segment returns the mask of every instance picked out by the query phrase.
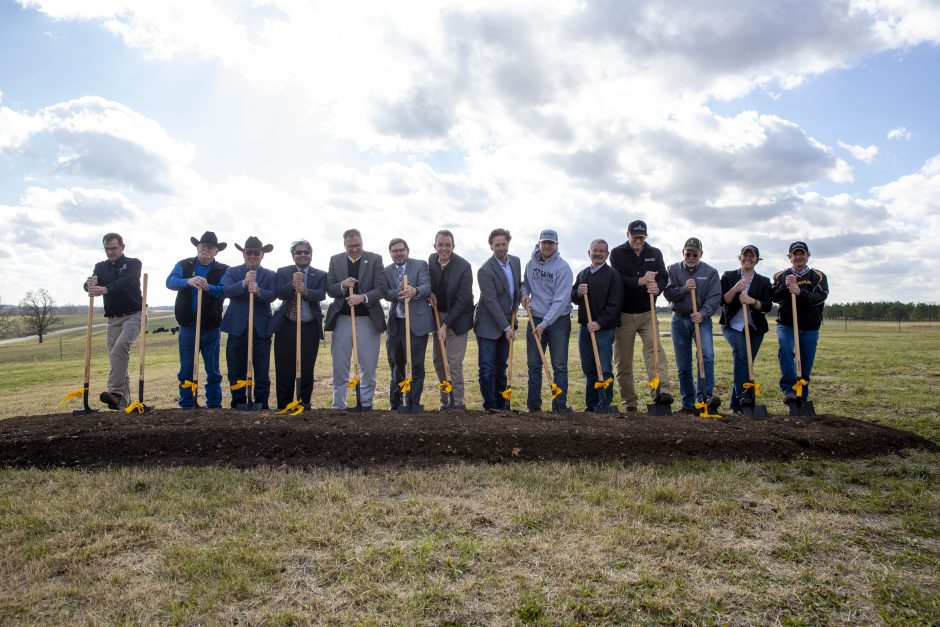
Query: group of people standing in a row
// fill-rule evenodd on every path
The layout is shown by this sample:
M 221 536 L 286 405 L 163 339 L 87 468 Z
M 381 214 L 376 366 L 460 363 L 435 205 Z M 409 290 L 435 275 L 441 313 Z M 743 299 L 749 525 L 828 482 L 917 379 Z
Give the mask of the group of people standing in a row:
M 787 403 L 807 394 L 828 285 L 825 274 L 808 266 L 809 248 L 804 242 L 792 242 L 787 253 L 792 265 L 770 279 L 754 271 L 760 258 L 757 246 L 745 245 L 738 256 L 740 267 L 722 274 L 702 261 L 703 245 L 696 237 L 685 241 L 682 260 L 666 268 L 661 251 L 648 243 L 646 223 L 637 219 L 628 226 L 628 241 L 611 249 L 602 238 L 592 241 L 588 253 L 590 264 L 575 276 L 560 255 L 556 230 L 544 229 L 524 268 L 519 257 L 509 254 L 511 235 L 507 229 L 494 229 L 487 239 L 493 254 L 476 272 L 480 300 L 474 304 L 471 264 L 455 253 L 455 236 L 448 230 L 437 231 L 429 260 L 411 259 L 407 241 L 395 237 L 387 246 L 393 263 L 384 267 L 381 255 L 364 250 L 360 231 L 351 228 L 343 234 L 344 251 L 331 257 L 327 272 L 311 267 L 312 245 L 304 239 L 290 245 L 292 263 L 274 271 L 262 267 L 263 257 L 274 248 L 252 235 L 239 249 L 245 262 L 232 268 L 215 259 L 227 246 L 211 230 L 192 240 L 197 255 L 179 261 L 166 279 L 167 287 L 178 292 L 175 304 L 180 352 L 180 407 L 193 407 L 192 373 L 195 354 L 197 303 L 201 301 L 199 349 L 206 370 L 205 403 L 208 408 L 221 408 L 220 332 L 227 332 L 226 358 L 232 408 L 245 403 L 248 362 L 249 304 L 252 300 L 252 357 L 254 401 L 267 410 L 270 396 L 269 362 L 273 335 L 276 377 L 276 405 L 281 410 L 294 401 L 297 328 L 300 330 L 299 400 L 309 407 L 313 386 L 313 371 L 324 330 L 332 332 L 333 409 L 345 409 L 354 343 L 362 376 L 359 382 L 361 410 L 372 409 L 382 332 L 386 332 L 386 349 L 391 372 L 389 399 L 392 410 L 404 403 L 401 382 L 410 374 L 408 403 L 420 406 L 424 386 L 426 345 L 433 335 L 433 364 L 440 381 L 449 372 L 452 390 L 440 394 L 441 407 L 465 408 L 464 357 L 471 328 L 478 343 L 479 384 L 485 410 L 499 411 L 508 407 L 507 365 L 518 328 L 516 314 L 521 304 L 531 314 L 526 333 L 528 375 L 527 410 L 541 411 L 543 358 L 549 362 L 554 384 L 551 411 L 568 412 L 568 352 L 573 304 L 578 304 L 579 351 L 585 378 L 586 411 L 600 411 L 612 403 L 614 370 L 623 408 L 634 412 L 641 403 L 634 383 L 633 358 L 636 334 L 641 337 L 647 380 L 659 380 L 652 392 L 657 402 L 673 404 L 666 354 L 654 337 L 655 300 L 661 292 L 673 309 L 671 329 L 683 410 L 693 413 L 697 405 L 715 411 L 722 401 L 714 394 L 713 315 L 720 310 L 720 323 L 734 355 L 734 383 L 730 409 L 740 411 L 748 378 L 747 338 L 754 358 L 769 327 L 765 315 L 776 301 L 780 304 L 777 322 L 781 390 Z M 122 236 L 109 232 L 103 239 L 107 259 L 97 264 L 84 286 L 91 296 L 103 296 L 111 370 L 102 401 L 115 410 L 130 404 L 129 354 L 140 329 L 141 261 L 125 256 Z M 702 376 L 693 376 L 692 343 L 697 341 L 696 325 L 701 333 Z M 796 303 L 802 371 L 797 375 L 792 302 Z M 332 297 L 324 319 L 319 303 Z M 406 337 L 406 305 L 411 338 Z M 389 302 L 387 319 L 381 301 Z M 406 348 L 410 339 L 410 373 Z

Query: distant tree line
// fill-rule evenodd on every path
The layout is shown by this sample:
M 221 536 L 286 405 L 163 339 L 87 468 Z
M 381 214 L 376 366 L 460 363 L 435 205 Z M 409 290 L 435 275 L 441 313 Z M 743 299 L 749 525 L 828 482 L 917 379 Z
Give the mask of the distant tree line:
M 923 303 L 903 303 L 897 302 L 864 302 L 827 305 L 824 311 L 825 317 L 829 319 L 869 320 L 914 321 L 940 321 L 940 305 Z

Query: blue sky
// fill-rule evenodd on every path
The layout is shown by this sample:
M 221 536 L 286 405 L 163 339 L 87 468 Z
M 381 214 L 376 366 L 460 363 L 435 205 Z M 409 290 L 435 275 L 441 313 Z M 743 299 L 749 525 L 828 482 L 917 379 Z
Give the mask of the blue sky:
M 541 228 L 557 228 L 561 252 L 576 271 L 586 264 L 588 243 L 598 236 L 618 245 L 630 220 L 644 218 L 668 262 L 677 261 L 682 241 L 693 235 L 704 240 L 705 260 L 721 270 L 735 267 L 735 256 L 745 242 L 760 245 L 765 275 L 785 267 L 787 242 L 805 238 L 814 254 L 810 262 L 830 274 L 833 302 L 864 300 L 939 301 L 940 263 L 932 252 L 940 224 L 940 97 L 940 8 L 935 1 L 903 0 L 756 3 L 747 1 L 554 2 L 322 3 L 288 0 L 196 0 L 144 3 L 125 0 L 0 0 L 0 224 L 4 303 L 17 302 L 26 289 L 46 287 L 60 303 L 83 303 L 81 283 L 101 253 L 100 235 L 120 231 L 151 277 L 151 304 L 171 303 L 163 282 L 176 260 L 192 254 L 189 238 L 211 228 L 230 244 L 221 261 L 241 262 L 233 244 L 255 234 L 276 247 L 264 262 L 271 269 L 289 263 L 288 244 L 301 236 L 314 243 L 314 264 L 324 269 L 347 227 L 362 229 L 367 248 L 385 254 L 390 237 L 404 236 L 416 257 L 426 257 L 437 228 L 454 230 L 458 252 L 477 265 L 487 257 L 486 234 L 497 225 L 513 231 L 512 253 L 527 257 Z

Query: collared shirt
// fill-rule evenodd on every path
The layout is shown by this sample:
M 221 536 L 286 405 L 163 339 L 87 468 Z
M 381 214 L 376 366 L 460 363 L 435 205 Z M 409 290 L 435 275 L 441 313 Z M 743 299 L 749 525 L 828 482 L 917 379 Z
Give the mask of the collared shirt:
M 502 269 L 505 276 L 509 293 L 511 299 L 514 298 L 514 288 L 511 264 L 510 261 L 510 257 L 507 255 L 505 263 L 500 262 L 499 259 L 494 256 L 494 258 Z
M 743 332 L 744 326 L 744 307 L 748 305 L 743 305 L 736 313 L 730 322 L 730 327 L 740 332 Z M 747 293 L 753 280 L 755 273 L 752 272 L 751 276 L 746 280 L 746 284 L 743 293 Z M 756 328 L 752 316 L 749 316 L 748 320 L 750 328 Z M 745 278 L 743 272 L 740 272 L 741 278 Z

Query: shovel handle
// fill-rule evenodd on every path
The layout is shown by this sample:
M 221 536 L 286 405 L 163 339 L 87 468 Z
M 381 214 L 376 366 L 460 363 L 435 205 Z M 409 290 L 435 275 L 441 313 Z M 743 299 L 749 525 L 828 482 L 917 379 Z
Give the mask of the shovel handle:
M 193 383 L 198 384 L 199 370 L 200 351 L 201 345 L 201 329 L 203 290 L 197 287 L 197 301 L 195 329 L 194 354 L 192 378 Z M 198 385 L 192 389 L 193 397 L 193 407 L 198 406 Z
M 749 328 L 749 305 L 742 303 L 742 310 L 744 326 L 744 331 L 747 355 L 748 373 L 748 379 L 753 381 L 753 361 Z
M 406 378 L 411 380 L 412 376 L 411 338 L 410 327 L 410 297 L 404 299 L 403 309 L 404 307 L 405 335 L 406 361 Z M 408 275 L 403 275 L 402 287 L 409 288 Z
M 354 371 L 354 378 L 359 379 L 359 364 L 357 340 L 355 306 L 350 306 L 352 347 L 352 359 Z M 354 295 L 354 286 L 348 286 L 348 294 L 350 298 Z
M 791 307 L 793 323 L 794 342 L 795 354 L 795 362 L 798 379 L 802 379 L 801 354 L 800 347 L 799 328 L 797 310 L 796 294 L 791 292 Z
M 589 334 L 592 346 L 598 381 L 603 381 L 604 376 L 598 350 L 596 338 L 594 332 L 590 330 Z M 589 324 L 593 322 L 591 312 L 588 295 L 584 293 L 583 298 L 586 314 Z
M 698 378 L 703 379 L 703 353 L 701 339 L 701 333 L 700 326 L 698 322 L 693 321 L 694 325 L 696 340 L 698 361 L 697 366 Z M 697 291 L 694 286 L 691 290 L 692 307 L 693 315 L 698 313 L 697 302 Z
M 552 373 L 547 361 L 540 339 L 536 334 L 536 327 L 531 310 L 527 302 L 524 306 L 528 315 L 530 324 L 537 349 L 540 356 L 547 379 L 550 386 L 554 384 Z
M 139 402 L 143 403 L 143 388 L 145 376 L 145 372 L 146 320 L 148 277 L 148 273 L 143 273 L 142 280 L 142 299 L 140 321 L 141 332 L 139 337 L 140 339 L 140 353 L 139 376 Z
M 649 293 L 650 309 L 650 314 L 652 330 L 653 343 L 652 343 L 654 366 L 654 376 L 658 376 L 659 370 L 659 346 L 657 322 L 657 318 L 655 308 L 655 296 L 653 293 Z
M 432 306 L 435 322 L 435 327 L 438 334 L 438 339 L 441 351 L 446 380 L 449 381 L 451 379 L 449 366 L 446 349 L 446 343 L 444 339 L 439 336 L 439 333 L 441 326 L 440 318 L 436 300 L 432 301 Z
M 296 293 L 296 305 L 295 310 L 296 326 L 295 349 L 295 378 L 300 379 L 301 363 L 301 327 L 302 305 L 302 296 L 299 290 Z

